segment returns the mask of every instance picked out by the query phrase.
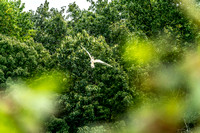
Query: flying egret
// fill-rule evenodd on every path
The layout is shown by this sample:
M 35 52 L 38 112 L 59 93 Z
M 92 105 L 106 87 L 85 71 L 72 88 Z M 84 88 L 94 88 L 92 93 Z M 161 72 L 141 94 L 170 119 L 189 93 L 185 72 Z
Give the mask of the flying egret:
M 112 66 L 98 59 L 95 60 L 93 56 L 91 56 L 89 52 L 82 46 L 81 46 L 87 53 L 89 56 L 91 60 L 90 59 L 91 64 L 91 68 L 95 68 L 94 62 L 95 63 L 100 63 L 106 65 L 110 67 L 112 67 Z

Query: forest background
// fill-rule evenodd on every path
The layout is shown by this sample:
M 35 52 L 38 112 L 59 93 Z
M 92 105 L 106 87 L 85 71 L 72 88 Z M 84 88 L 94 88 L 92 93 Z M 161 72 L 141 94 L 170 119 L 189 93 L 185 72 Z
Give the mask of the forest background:
M 176 132 L 199 132 L 199 118 L 200 104 L 199 100 L 200 92 L 200 59 L 199 46 L 200 32 L 199 1 L 191 0 L 113 0 L 109 3 L 108 0 L 86 0 L 91 3 L 90 8 L 81 10 L 76 3 L 72 3 L 67 7 L 63 7 L 59 10 L 55 8 L 49 8 L 49 3 L 47 0 L 38 7 L 36 11 L 23 11 L 25 5 L 19 0 L 0 0 L 0 119 L 0 132 L 8 133 L 11 132 L 19 133 L 24 132 L 71 132 L 85 133 L 128 132 L 142 133 L 147 132 L 153 133 Z M 114 66 L 110 67 L 100 64 L 95 64 L 94 70 L 90 65 L 90 58 L 81 46 L 84 46 L 95 58 L 100 59 Z

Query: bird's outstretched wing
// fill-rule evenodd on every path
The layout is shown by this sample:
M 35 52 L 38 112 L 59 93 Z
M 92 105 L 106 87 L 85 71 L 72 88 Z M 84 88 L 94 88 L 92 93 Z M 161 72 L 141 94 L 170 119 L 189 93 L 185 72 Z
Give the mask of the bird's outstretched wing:
M 91 60 L 92 58 L 90 54 L 83 46 L 81 46 L 87 53 L 89 56 Z
M 93 61 L 95 62 L 93 63 L 99 63 L 112 67 L 112 66 L 98 59 Z

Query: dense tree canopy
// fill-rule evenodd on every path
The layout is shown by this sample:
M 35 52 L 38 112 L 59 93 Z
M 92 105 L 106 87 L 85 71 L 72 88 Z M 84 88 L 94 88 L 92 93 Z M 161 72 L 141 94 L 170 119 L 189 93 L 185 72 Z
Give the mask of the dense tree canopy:
M 129 107 L 132 103 L 134 96 L 133 90 L 128 87 L 128 79 L 127 75 L 120 66 L 114 59 L 112 49 L 106 43 L 104 37 L 100 37 L 96 38 L 87 34 L 85 30 L 81 33 L 78 33 L 75 37 L 69 36 L 66 39 L 60 50 L 58 57 L 60 68 L 66 71 L 70 71 L 70 77 L 72 80 L 72 85 L 69 91 L 68 100 L 65 100 L 65 107 L 63 111 L 66 114 L 60 114 L 65 116 L 67 121 L 69 121 L 71 128 L 84 125 L 89 122 L 100 121 L 110 121 L 114 120 Z M 113 68 L 99 64 L 95 64 L 95 69 L 92 69 L 90 65 L 90 60 L 88 54 L 80 47 L 83 46 L 90 51 L 91 54 L 96 58 L 108 62 L 114 66 Z M 70 123 L 71 120 L 75 123 Z M 97 52 L 101 50 L 101 53 Z M 84 117 L 86 119 L 81 119 Z
M 114 0 L 109 3 L 105 0 L 106 1 L 97 1 L 91 5 L 91 9 L 87 11 L 83 11 L 77 10 L 77 6 L 75 3 L 71 5 L 68 11 L 71 15 L 73 21 L 69 21 L 69 25 L 71 25 L 76 31 L 80 31 L 84 29 L 90 34 L 95 36 L 99 35 L 103 35 L 106 39 L 107 42 L 109 42 L 111 38 L 108 38 L 113 31 L 109 28 L 112 24 L 123 20 L 127 25 L 128 29 L 132 32 L 141 32 L 141 31 L 149 37 L 155 36 L 161 34 L 165 29 L 172 31 L 172 33 L 176 38 L 181 40 L 190 42 L 194 40 L 195 35 L 197 34 L 193 24 L 187 19 L 181 11 L 180 6 L 176 0 L 165 1 L 163 0 L 154 0 L 156 1 L 147 0 L 143 1 L 143 0 L 136 1 L 136 0 L 129 1 L 125 0 Z
M 46 0 L 45 3 L 40 5 L 41 6 L 37 8 L 36 12 L 32 12 L 31 19 L 34 23 L 34 29 L 36 30 L 36 34 L 34 38 L 35 41 L 43 44 L 45 48 L 49 50 L 52 53 L 54 53 L 56 49 L 60 47 L 62 41 L 67 33 L 67 27 L 66 23 L 64 19 L 63 13 L 65 9 L 64 8 L 60 11 L 57 11 L 59 10 L 53 8 L 49 10 L 49 2 Z
M 30 38 L 34 35 L 33 24 L 31 20 L 30 19 L 30 13 L 26 12 L 23 11 L 24 7 L 24 4 L 21 5 L 21 1 L 15 1 L 1 0 L 0 5 L 0 33 L 3 34 L 10 36 L 13 36 L 20 40 L 25 40 Z
M 6 80 L 9 80 L 18 78 L 22 78 L 33 77 L 35 73 L 36 74 L 43 73 L 41 72 L 47 71 L 50 64 L 50 56 L 48 52 L 43 46 L 42 44 L 37 44 L 30 40 L 25 43 L 23 43 L 15 39 L 13 39 L 4 35 L 0 35 L 0 43 L 1 47 L 0 52 L 0 69 L 1 75 L 0 79 L 1 89 L 5 88 L 5 84 Z
M 180 88 L 182 98 L 187 97 L 187 90 L 190 86 L 189 80 L 196 79 L 195 74 L 189 74 L 194 71 L 185 71 L 189 76 L 185 77 L 180 74 L 185 69 L 199 63 L 193 62 L 188 66 L 184 66 L 177 70 L 185 59 L 185 54 L 197 48 L 200 34 L 198 23 L 186 15 L 182 7 L 183 3 L 178 0 L 113 0 L 109 3 L 108 0 L 86 0 L 92 4 L 88 9 L 81 10 L 75 2 L 70 4 L 67 8 L 63 6 L 61 9 L 49 8 L 49 3 L 47 0 L 34 11 L 24 12 L 24 4 L 19 0 L 14 1 L 0 0 L 0 92 L 6 90 L 10 81 L 15 81 L 20 78 L 31 87 L 33 81 L 39 84 L 44 78 L 38 75 L 43 75 L 49 77 L 53 76 L 60 85 L 56 86 L 59 91 L 54 94 L 56 97 L 53 104 L 58 108 L 42 123 L 44 132 L 94 132 L 99 131 L 106 132 L 111 130 L 117 132 L 124 131 L 124 127 L 129 124 L 127 112 L 131 109 L 135 111 L 140 104 L 149 103 L 152 101 L 159 101 L 159 96 L 158 87 L 167 89 L 163 91 L 170 94 L 161 94 L 166 99 L 178 90 L 171 93 L 167 88 Z M 99 59 L 113 66 L 111 67 L 102 64 L 96 63 L 95 68 L 91 68 L 90 63 L 90 57 L 82 47 L 86 48 L 95 59 Z M 196 117 L 190 121 L 181 121 L 179 126 L 186 130 L 184 126 L 188 124 L 194 126 L 198 124 L 199 117 Z M 152 119 L 156 121 L 165 113 L 165 106 L 158 116 Z M 177 83 L 165 82 L 163 80 L 169 77 Z M 175 69 L 177 71 L 174 77 L 168 74 Z M 179 77 L 184 77 L 184 81 L 189 77 L 188 81 L 183 84 Z M 169 119 L 165 118 L 167 122 L 163 123 L 167 126 Z M 109 125 L 98 126 L 105 122 Z M 154 81 L 156 76 L 159 76 L 158 80 Z M 173 114 L 175 110 L 170 110 Z M 195 83 L 200 80 L 194 80 Z M 197 84 L 191 84 L 192 87 Z M 163 75 L 162 70 L 165 70 Z

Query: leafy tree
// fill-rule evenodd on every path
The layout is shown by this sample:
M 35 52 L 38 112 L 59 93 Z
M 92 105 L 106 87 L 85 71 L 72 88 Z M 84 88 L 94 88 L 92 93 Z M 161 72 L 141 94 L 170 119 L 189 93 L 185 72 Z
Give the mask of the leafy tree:
M 0 2 L 0 33 L 3 34 L 10 36 L 14 36 L 18 39 L 21 40 L 25 40 L 29 39 L 33 36 L 34 36 L 33 24 L 31 20 L 30 19 L 30 13 L 25 12 L 23 11 L 24 7 L 24 4 L 21 4 L 21 0 L 14 1 L 2 0 Z
M 0 79 L 1 89 L 6 88 L 5 85 L 6 80 L 9 80 L 19 78 L 23 78 L 32 77 L 35 75 L 43 72 L 46 71 L 50 64 L 50 56 L 48 52 L 44 48 L 41 44 L 34 43 L 34 42 L 30 40 L 25 43 L 20 42 L 15 39 L 8 37 L 4 35 L 0 35 L 0 47 L 1 45 L 0 52 Z
M 133 102 L 134 98 L 133 90 L 128 87 L 128 79 L 127 75 L 113 57 L 112 49 L 106 44 L 105 40 L 102 36 L 97 38 L 90 36 L 84 30 L 82 33 L 78 33 L 76 37 L 68 36 L 65 42 L 61 48 L 58 56 L 60 69 L 65 70 L 70 72 L 70 77 L 72 81 L 72 84 L 69 90 L 69 92 L 60 97 L 60 102 L 61 106 L 58 116 L 64 118 L 67 123 L 70 127 L 70 132 L 74 132 L 78 129 L 76 128 L 92 122 L 103 121 L 112 121 L 117 119 L 121 117 L 121 116 Z M 88 49 L 94 57 L 100 59 L 113 65 L 113 68 L 99 64 L 95 64 L 95 68 L 93 70 L 90 65 L 90 61 L 89 57 L 85 51 L 81 47 L 81 45 Z
M 162 0 L 153 0 L 155 1 L 147 0 L 134 0 L 130 1 L 124 0 L 114 0 L 109 3 L 105 0 L 98 0 L 97 2 L 91 1 L 91 6 L 88 11 L 84 10 L 82 11 L 74 4 L 70 6 L 70 10 L 67 11 L 72 14 L 71 17 L 73 21 L 69 21 L 68 23 L 74 30 L 79 32 L 85 29 L 89 34 L 94 36 L 103 35 L 110 46 L 110 40 L 109 36 L 113 34 L 112 29 L 111 31 L 110 26 L 114 23 L 119 22 L 124 19 L 128 29 L 132 32 L 138 32 L 146 34 L 149 37 L 154 37 L 163 33 L 165 29 L 173 29 L 172 32 L 175 38 L 183 42 L 190 42 L 194 41 L 198 31 L 195 29 L 195 25 L 190 22 L 184 15 L 179 5 L 177 5 L 179 1 L 173 0 L 166 1 Z
M 89 132 L 101 130 L 111 130 L 106 126 L 89 127 L 93 123 L 109 122 L 113 123 L 121 119 L 129 108 L 137 106 L 139 100 L 147 97 L 151 97 L 152 95 L 142 90 L 149 90 L 148 82 L 158 69 L 163 66 L 168 68 L 180 62 L 183 58 L 185 51 L 196 48 L 199 32 L 197 26 L 185 16 L 180 7 L 181 3 L 176 0 L 113 0 L 108 3 L 108 0 L 88 0 L 91 4 L 88 10 L 81 10 L 76 3 L 70 4 L 67 10 L 68 15 L 65 19 L 65 7 L 62 7 L 60 11 L 54 8 L 49 9 L 49 3 L 47 0 L 37 8 L 36 12 L 23 12 L 24 6 L 20 0 L 15 1 L 1 0 L 0 6 L 0 88 L 6 88 L 6 82 L 19 78 L 26 79 L 42 73 L 51 69 L 62 72 L 62 74 L 53 74 L 47 73 L 45 77 L 56 77 L 60 85 L 56 87 L 60 90 L 55 101 L 58 111 L 50 117 L 44 125 L 46 132 Z M 93 70 L 90 65 L 90 59 L 87 53 L 80 46 L 84 46 L 95 58 L 100 59 L 114 66 L 110 67 L 100 64 L 96 64 Z M 37 83 L 43 81 L 42 78 L 36 78 Z M 111 126 L 119 127 L 114 124 Z
M 66 23 L 64 19 L 64 15 L 63 14 L 65 10 L 64 7 L 63 7 L 61 11 L 56 10 L 58 9 L 53 8 L 49 10 L 49 2 L 46 0 L 45 3 L 40 5 L 41 6 L 37 8 L 36 12 L 32 12 L 31 19 L 34 23 L 34 28 L 36 31 L 36 36 L 34 37 L 34 41 L 44 44 L 42 45 L 52 53 L 55 53 L 56 49 L 56 48 L 60 47 L 61 43 L 65 36 L 67 32 L 67 27 Z
M 97 36 L 102 35 L 105 37 L 106 41 L 108 41 L 107 38 L 109 35 L 109 31 L 110 33 L 109 27 L 112 23 L 117 21 L 121 19 L 115 16 L 118 12 L 116 14 L 117 9 L 114 8 L 110 9 L 109 4 L 108 6 L 107 1 L 97 1 L 97 3 L 94 3 L 92 0 L 92 4 L 90 10 L 85 10 L 81 11 L 78 6 L 74 3 L 70 5 L 69 4 L 69 9 L 67 10 L 69 14 L 69 17 L 73 20 L 68 22 L 69 27 L 72 27 L 73 31 L 75 31 L 75 33 L 81 32 L 82 30 L 86 30 L 90 35 Z M 103 14 L 101 11 L 101 10 L 106 10 Z M 113 10 L 115 11 L 110 11 Z M 107 15 L 104 14 L 106 13 Z

